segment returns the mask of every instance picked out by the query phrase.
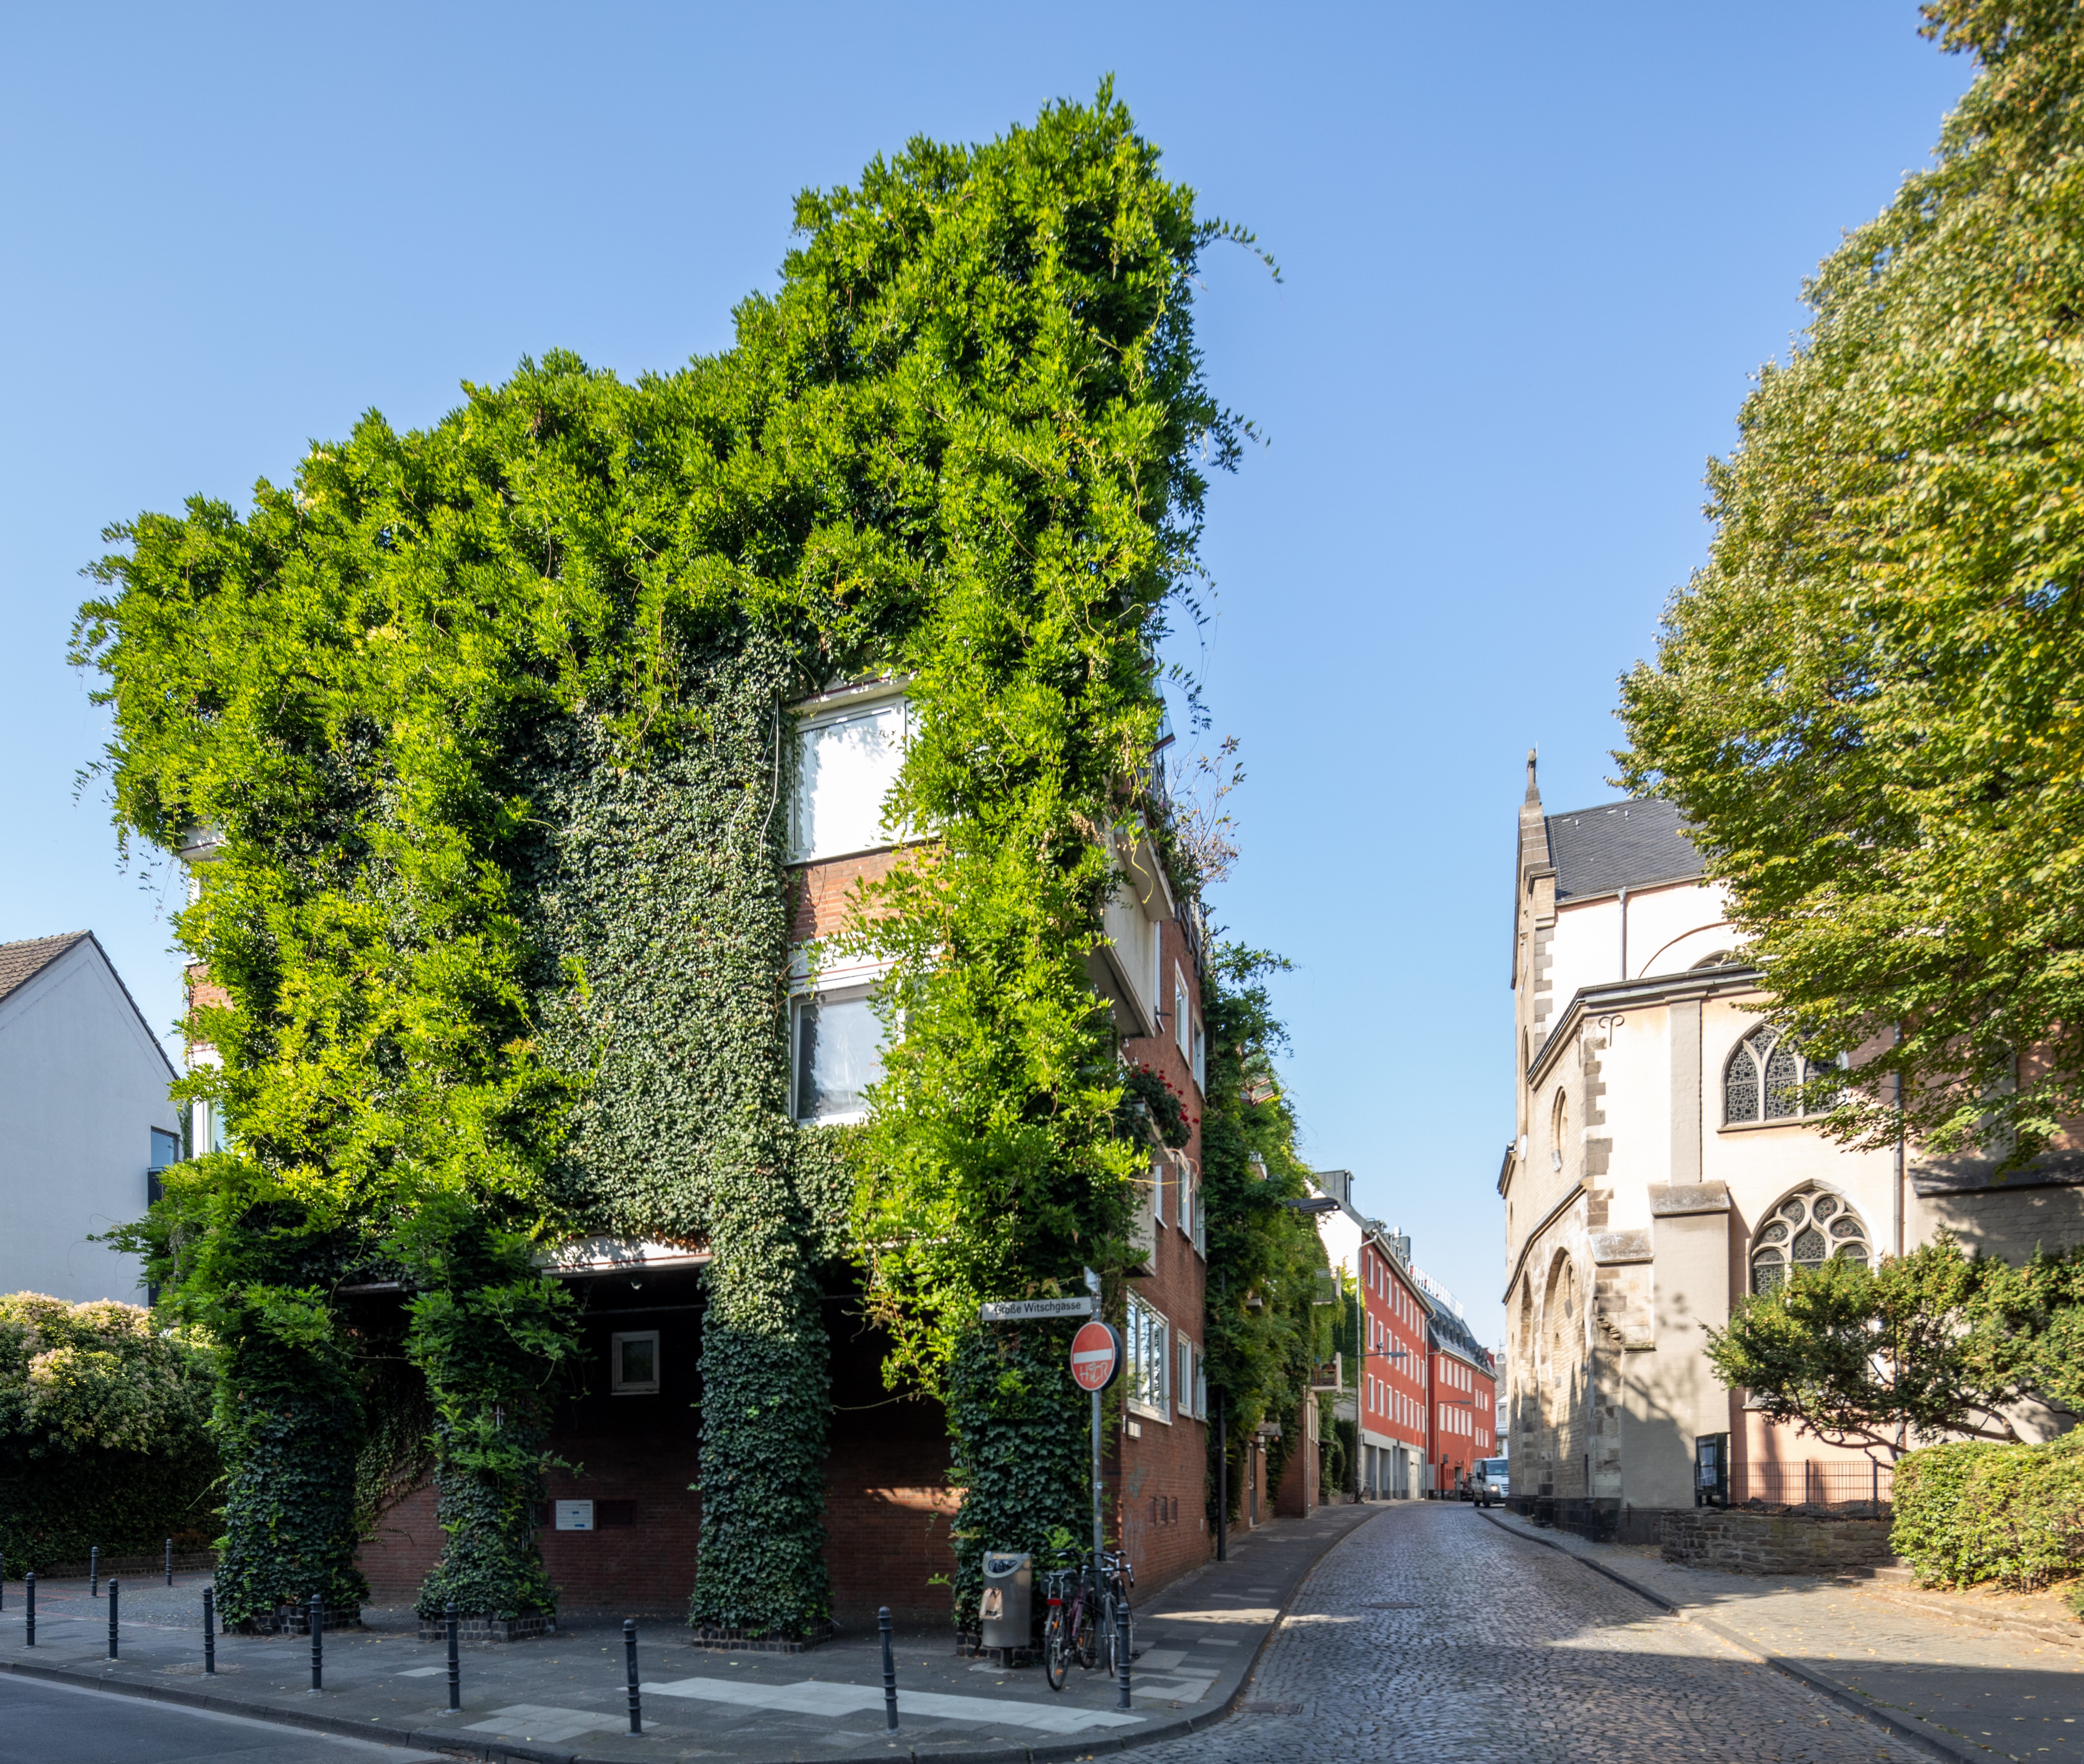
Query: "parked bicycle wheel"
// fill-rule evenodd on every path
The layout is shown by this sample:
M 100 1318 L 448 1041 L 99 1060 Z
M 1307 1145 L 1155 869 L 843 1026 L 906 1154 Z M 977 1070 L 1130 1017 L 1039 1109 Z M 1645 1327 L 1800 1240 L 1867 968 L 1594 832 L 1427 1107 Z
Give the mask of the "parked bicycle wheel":
M 1099 1658 L 1099 1642 L 1097 1628 L 1095 1603 L 1091 1597 L 1081 1595 L 1074 1605 L 1071 1626 L 1074 1649 L 1081 1667 L 1090 1671 L 1098 1665 Z

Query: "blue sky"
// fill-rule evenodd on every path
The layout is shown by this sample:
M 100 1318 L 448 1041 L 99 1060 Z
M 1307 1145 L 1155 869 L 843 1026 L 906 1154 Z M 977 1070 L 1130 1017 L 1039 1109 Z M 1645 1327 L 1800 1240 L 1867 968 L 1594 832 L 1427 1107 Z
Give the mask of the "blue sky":
M 1483 1339 L 1498 1339 L 1502 1229 L 1493 1182 L 1511 1123 L 1508 917 L 1512 829 L 1526 747 L 1538 743 L 1552 808 L 1606 799 L 1615 675 L 1650 649 L 1663 599 L 1702 560 L 1701 464 L 1726 445 L 1750 374 L 1800 327 L 1800 280 L 1925 157 L 1971 69 L 1918 40 L 1908 0 L 1625 5 L 1574 11 L 1505 0 L 1487 7 L 431 6 L 10 8 L 0 19 L 0 611 L 11 672 L 0 704 L 1 938 L 94 928 L 157 1027 L 180 1009 L 163 869 L 120 870 L 100 793 L 74 785 L 104 734 L 64 645 L 104 524 L 202 492 L 235 501 L 371 407 L 414 425 L 552 346 L 629 374 L 726 345 L 733 301 L 774 281 L 796 189 L 841 182 L 913 133 L 977 139 L 1114 73 L 1119 92 L 1208 210 L 1253 227 L 1283 267 L 1279 286 L 1239 251 L 1211 257 L 1198 317 L 1214 386 L 1272 438 L 1213 498 L 1206 547 L 1219 615 L 1181 654 L 1203 672 L 1215 736 L 1242 738 L 1243 862 L 1214 907 L 1233 934 L 1295 960 L 1277 989 L 1294 1036 L 1287 1068 L 1315 1163 L 1354 1169 L 1362 1207 L 1413 1233 L 1417 1260 L 1460 1296 Z

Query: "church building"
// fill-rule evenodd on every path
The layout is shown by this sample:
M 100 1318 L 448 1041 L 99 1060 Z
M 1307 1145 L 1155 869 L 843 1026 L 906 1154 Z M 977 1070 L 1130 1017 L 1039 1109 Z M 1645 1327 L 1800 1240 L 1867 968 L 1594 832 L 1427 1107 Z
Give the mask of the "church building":
M 1543 806 L 1531 754 L 1518 834 L 1512 955 L 1516 1126 L 1497 1182 L 1506 1207 L 1509 1456 L 1514 1503 L 1543 1501 L 1566 1528 L 1652 1542 L 1660 1512 L 1693 1506 L 1704 1468 L 1733 1500 L 1797 1503 L 1887 1498 L 1886 1467 L 1766 1420 L 1717 1380 L 1705 1356 L 1704 1329 L 1725 1325 L 1733 1299 L 1836 1256 L 1874 1261 L 1951 1231 L 1966 1246 L 2015 1258 L 2084 1240 L 2084 1153 L 2056 1151 L 1999 1184 L 1984 1161 L 1923 1159 L 1914 1145 L 1853 1152 L 1824 1137 L 1801 1108 L 1811 1065 L 1767 1021 L 1768 996 L 1726 916 L 1727 890 L 1708 879 L 1672 805 L 1630 799 L 1552 814 Z

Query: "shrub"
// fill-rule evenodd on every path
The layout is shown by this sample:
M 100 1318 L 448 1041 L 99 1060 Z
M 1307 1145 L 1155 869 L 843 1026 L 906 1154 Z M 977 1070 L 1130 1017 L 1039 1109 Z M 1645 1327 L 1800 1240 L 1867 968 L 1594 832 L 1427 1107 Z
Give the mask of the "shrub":
M 208 1428 L 214 1381 L 206 1354 L 181 1335 L 155 1330 L 149 1311 L 112 1301 L 74 1305 L 38 1293 L 0 1295 L 0 1547 L 12 1569 L 38 1569 L 84 1558 L 95 1545 L 112 1554 L 155 1551 L 167 1536 L 188 1549 L 205 1545 L 214 1528 L 208 1498 L 219 1473 Z
M 1962 1586 L 1991 1582 L 2012 1591 L 2036 1591 L 2084 1563 L 2084 1434 L 2071 1434 L 2046 1445 L 1953 1443 L 1911 1453 L 1896 1466 L 1892 1545 L 1927 1585 Z

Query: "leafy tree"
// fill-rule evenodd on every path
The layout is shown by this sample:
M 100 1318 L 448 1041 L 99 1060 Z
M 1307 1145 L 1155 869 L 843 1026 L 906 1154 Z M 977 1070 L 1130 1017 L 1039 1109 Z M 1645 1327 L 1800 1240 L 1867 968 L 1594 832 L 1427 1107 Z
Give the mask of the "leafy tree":
M 1625 784 L 1675 801 L 1768 976 L 1779 1017 L 1819 1053 L 1860 1055 L 1828 1129 L 1868 1147 L 1894 1142 L 1900 1127 L 1941 1153 L 1979 1147 L 2012 1168 L 2040 1153 L 2084 1102 L 2084 11 L 2063 0 L 1938 0 L 1924 7 L 1925 33 L 1980 64 L 1972 87 L 1943 127 L 1933 167 L 1910 176 L 1883 214 L 1849 234 L 1805 290 L 1815 317 L 1790 361 L 1766 367 L 1740 413 L 1739 448 L 1709 467 L 1711 561 L 1667 608 L 1657 658 L 1622 681 Z
M 2017 1412 L 2030 1399 L 2072 1417 L 2084 1409 L 2084 1379 L 2074 1357 L 2084 1321 L 2084 1248 L 2056 1257 L 2038 1254 L 2023 1269 L 1993 1257 L 1968 1255 L 1947 1236 L 1900 1258 L 1885 1258 L 1874 1270 L 1859 1261 L 1832 1260 L 1815 1271 L 1798 1271 L 1772 1291 L 1739 1299 L 1725 1330 L 1709 1330 L 1709 1360 L 1726 1386 L 1743 1389 L 1773 1423 L 1790 1424 L 1828 1443 L 1900 1453 L 1917 1444 L 1951 1436 L 2018 1442 Z
M 170 1534 L 193 1548 L 207 1540 L 212 1515 L 208 1500 L 219 1470 L 207 1425 L 215 1385 L 205 1346 L 187 1335 L 157 1330 L 148 1311 L 112 1301 L 75 1305 L 35 1293 L 0 1295 L 0 1549 L 15 1572 L 83 1559 L 95 1545 L 111 1551 L 154 1550 Z

